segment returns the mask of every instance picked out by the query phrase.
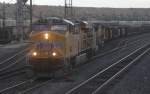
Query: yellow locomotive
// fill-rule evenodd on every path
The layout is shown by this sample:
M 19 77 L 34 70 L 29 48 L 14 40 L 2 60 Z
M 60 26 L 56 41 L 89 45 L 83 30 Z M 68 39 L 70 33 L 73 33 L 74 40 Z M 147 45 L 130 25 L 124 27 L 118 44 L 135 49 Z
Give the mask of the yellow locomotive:
M 92 30 L 88 24 L 88 23 L 81 21 L 75 22 L 64 19 L 58 18 L 49 18 L 47 19 L 41 20 L 33 26 L 33 30 L 31 34 L 30 35 L 29 41 L 33 42 L 32 43 L 29 47 L 30 47 L 30 50 L 28 56 L 28 61 L 32 68 L 35 72 L 45 73 L 49 73 L 60 69 L 66 68 L 70 68 L 76 65 L 78 63 L 74 61 L 76 61 L 77 57 L 79 57 L 84 54 L 87 56 L 93 55 L 96 50 L 96 35 L 94 31 L 92 31 Z

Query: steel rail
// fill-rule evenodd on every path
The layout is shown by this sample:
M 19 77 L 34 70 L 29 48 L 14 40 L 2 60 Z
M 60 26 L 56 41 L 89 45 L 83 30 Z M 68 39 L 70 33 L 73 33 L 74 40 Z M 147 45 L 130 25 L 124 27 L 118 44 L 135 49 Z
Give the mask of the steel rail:
M 1 69 L 0 68 L 0 72 L 2 72 L 12 67 L 17 64 L 18 64 L 18 62 L 22 60 L 27 56 L 25 55 L 18 60 L 11 64 L 10 64 L 7 66 Z
M 1 65 L 7 62 L 8 61 L 9 61 L 19 55 L 23 53 L 29 49 L 25 49 L 23 50 L 18 53 L 17 53 L 11 57 L 1 62 L 0 65 Z
M 118 72 L 108 80 L 94 91 L 92 94 L 99 94 L 100 91 L 112 81 L 117 77 L 123 72 L 129 68 L 129 67 L 135 63 L 137 62 L 135 61 L 139 61 L 138 60 L 142 58 L 140 57 L 142 57 L 150 51 L 150 48 L 145 51 L 140 55 L 136 58 L 130 63 Z
M 125 62 L 124 61 L 129 59 L 130 61 L 129 57 L 130 59 L 132 55 L 133 59 L 133 60 L 128 63 L 132 63 L 132 61 L 137 60 L 135 59 L 139 56 L 135 56 L 135 54 L 140 53 L 141 53 L 146 50 L 147 52 L 147 48 L 148 46 L 149 48 L 150 44 L 147 44 L 142 47 L 136 50 L 128 55 L 117 62 L 113 64 L 107 68 L 101 71 L 92 77 L 78 85 L 73 88 L 67 92 L 65 93 L 68 94 L 81 94 L 83 93 L 82 89 L 85 89 L 84 91 L 87 94 L 89 93 L 86 92 L 89 91 L 88 90 L 88 88 L 86 88 L 86 83 L 87 85 L 90 84 L 90 81 L 94 80 L 96 77 L 103 76 L 103 75 L 106 71 L 107 74 L 107 71 L 114 67 L 118 64 Z M 74 93 L 77 91 L 79 93 Z M 87 91 L 85 91 L 86 89 L 87 90 Z M 93 91 L 90 93 L 91 94 Z M 98 88 L 97 90 L 99 90 Z M 81 92 L 82 90 L 82 93 Z
M 27 80 L 13 86 L 6 88 L 2 90 L 0 90 L 0 94 L 7 93 L 15 88 L 16 88 L 28 83 L 32 83 L 35 79 L 32 78 L 32 79 Z
M 39 87 L 43 86 L 43 85 L 48 83 L 48 82 L 52 81 L 52 79 L 41 81 L 43 80 L 39 81 L 41 80 L 38 81 L 38 78 L 33 78 L 28 80 L 27 80 L 13 86 L 6 88 L 2 90 L 0 90 L 0 94 L 29 94 L 26 92 L 28 92 Z

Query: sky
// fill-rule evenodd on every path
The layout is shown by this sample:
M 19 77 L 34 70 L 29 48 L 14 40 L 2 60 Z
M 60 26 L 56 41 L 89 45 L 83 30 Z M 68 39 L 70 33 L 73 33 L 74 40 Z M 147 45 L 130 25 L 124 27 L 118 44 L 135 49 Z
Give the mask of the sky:
M 150 0 L 73 0 L 73 6 L 89 7 L 107 7 L 122 8 L 150 8 Z M 33 0 L 33 4 L 44 5 L 57 5 L 55 6 L 59 5 L 63 6 L 64 4 L 64 0 Z M 12 3 L 16 2 L 16 0 L 0 0 L 0 2 L 6 1 L 4 2 L 8 3 L 8 2 Z

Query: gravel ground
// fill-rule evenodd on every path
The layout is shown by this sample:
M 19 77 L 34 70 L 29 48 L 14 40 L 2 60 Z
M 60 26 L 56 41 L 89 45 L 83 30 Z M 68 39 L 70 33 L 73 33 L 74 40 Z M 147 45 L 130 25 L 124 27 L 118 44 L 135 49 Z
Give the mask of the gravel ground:
M 0 76 L 0 91 L 4 89 L 12 86 L 20 83 L 29 79 L 31 78 L 29 77 L 24 73 L 20 74 L 14 75 L 13 76 L 6 78 L 6 77 L 2 79 L 1 78 Z M 20 61 L 17 62 L 19 63 L 15 65 L 10 69 L 7 71 L 15 70 L 19 68 L 24 68 L 25 64 L 26 66 L 26 62 L 25 58 Z M 8 73 L 7 77 L 9 75 Z
M 4 89 L 12 86 L 20 83 L 27 80 L 28 79 L 25 74 L 19 74 L 21 75 L 11 77 L 6 79 L 0 80 L 0 90 L 3 90 Z
M 106 56 L 101 58 L 102 59 L 97 59 L 91 63 L 86 64 L 76 69 L 76 70 L 71 77 L 72 81 L 67 81 L 63 79 L 59 79 L 42 87 L 38 90 L 34 90 L 36 91 L 31 93 L 34 94 L 63 94 L 69 89 L 90 77 L 94 74 L 106 67 L 114 62 L 118 61 L 120 59 L 124 56 L 137 48 L 141 47 L 144 44 L 150 39 L 148 36 L 149 34 L 144 34 L 141 36 L 140 34 L 140 36 L 124 38 L 114 40 L 109 42 L 105 45 L 104 49 L 101 50 L 100 53 L 105 52 L 119 45 L 117 44 L 120 43 L 123 41 L 125 41 L 127 45 L 119 51 Z M 6 45 L 8 46 L 4 46 L 0 47 L 0 53 L 1 51 L 0 60 L 2 60 L 3 58 L 3 61 L 6 57 L 11 56 L 15 53 L 22 49 L 23 48 L 25 48 L 25 45 Z M 1 85 L 0 84 L 0 89 L 3 89 L 9 86 L 11 86 L 17 83 L 18 83 L 24 79 L 24 76 L 19 76 L 17 77 L 13 77 L 8 79 L 2 80 L 0 81 Z M 22 60 L 21 65 L 25 64 L 25 61 Z M 137 42 L 136 44 L 130 44 L 133 42 Z M 143 40 L 138 41 L 137 43 L 138 38 Z M 129 41 L 130 40 L 132 41 Z
M 54 94 L 57 90 L 57 85 L 59 85 L 61 90 L 66 90 L 66 86 L 67 88 L 71 85 L 72 86 L 77 84 L 78 83 L 79 83 L 92 76 L 92 75 L 105 67 L 106 67 L 106 64 L 104 64 L 106 58 L 111 58 L 111 56 L 109 56 L 105 58 L 100 61 L 100 62 L 103 62 L 100 66 L 99 63 L 93 65 L 91 62 L 91 64 L 87 64 L 84 66 L 83 66 L 78 70 L 74 73 L 76 75 L 72 75 L 72 79 L 74 80 L 73 83 L 67 82 L 63 79 L 56 80 L 56 81 L 48 85 L 50 86 L 47 87 L 51 87 L 51 90 L 55 91 L 53 92 Z M 26 44 L 11 44 L 9 45 L 1 46 L 0 49 L 1 54 L 0 55 L 0 60 L 2 61 L 13 55 L 18 52 L 25 48 Z M 6 88 L 10 86 L 12 86 L 25 80 L 26 79 L 25 75 L 21 75 L 23 76 L 15 76 L 8 79 L 0 80 L 0 90 Z M 110 41 L 105 45 L 104 49 L 101 50 L 100 53 L 105 52 L 108 50 L 112 49 L 117 46 L 118 46 L 118 43 L 120 43 L 126 39 L 127 38 L 120 38 L 122 39 L 118 39 L 111 41 Z M 140 38 L 144 36 L 145 37 L 147 37 L 147 34 L 143 34 L 143 36 L 129 37 L 128 38 L 132 39 L 134 41 L 138 38 Z M 22 60 L 19 65 L 16 66 L 22 66 L 26 63 L 25 60 Z M 92 72 L 91 70 L 87 70 L 87 66 L 88 67 L 91 66 Z M 43 94 L 43 90 L 41 90 L 37 93 L 41 94 L 41 93 Z M 117 57 L 115 57 L 114 56 L 114 60 L 112 60 L 113 61 L 115 61 L 118 59 L 115 59 Z M 99 60 L 93 61 L 96 62 L 94 63 L 99 62 Z M 131 41 L 130 42 L 126 40 L 129 44 Z M 82 70 L 86 70 L 84 71 L 82 73 Z M 108 63 L 111 62 L 111 60 L 110 60 Z M 65 86 L 65 87 L 61 87 L 64 86 Z M 47 94 L 46 92 L 45 94 Z M 60 92 L 59 94 L 61 94 Z M 95 67 L 96 66 L 98 67 Z M 85 74 L 87 75 L 84 75 Z
M 64 79 L 54 82 L 52 82 L 40 88 L 39 89 L 29 93 L 27 94 L 63 94 L 74 86 L 78 84 L 92 76 L 92 75 L 105 68 L 121 59 L 123 57 L 127 55 L 136 49 L 139 48 L 148 42 L 150 42 L 149 34 L 145 34 L 147 35 L 144 35 L 132 38 L 133 37 L 128 37 L 126 40 L 126 45 L 125 47 L 121 49 L 116 52 L 114 52 L 110 54 L 95 60 L 90 63 L 84 64 L 86 65 L 81 66 L 74 72 L 72 76 L 71 75 L 72 80 L 71 82 L 69 81 L 65 81 Z M 119 41 L 117 40 L 112 41 L 115 43 L 119 43 Z M 128 40 L 132 40 L 132 42 L 136 42 L 137 43 L 133 44 Z M 107 47 L 112 46 L 108 44 Z M 139 41 L 138 39 L 140 38 L 141 40 Z M 128 94 L 127 92 L 126 94 Z M 138 43 L 137 41 L 138 40 Z
M 8 58 L 21 51 L 26 48 L 26 44 L 6 44 L 8 45 L 1 46 L 0 49 L 0 60 L 1 62 Z
M 128 72 L 129 73 L 125 75 L 123 79 L 117 83 L 116 83 L 114 87 L 109 90 L 108 90 L 107 94 L 150 94 L 150 62 L 149 64 L 150 58 L 150 53 L 144 57 L 139 61 L 138 60 L 138 64 L 137 65 L 133 67 L 133 69 Z
M 26 48 L 26 44 L 22 43 L 24 44 L 8 44 L 0 47 L 0 54 L 1 52 L 0 57 L 0 63 L 16 54 L 17 53 L 21 51 Z M 5 79 L 0 79 L 0 90 L 6 88 L 15 84 L 16 83 L 18 83 L 24 80 L 25 78 L 25 76 L 16 76 L 18 77 L 15 76 L 13 77 L 12 77 Z M 17 60 L 19 61 L 18 62 L 19 64 L 14 65 L 13 68 L 12 68 L 8 70 L 7 68 L 7 71 L 13 70 L 20 68 L 21 65 L 23 67 L 24 66 L 26 62 L 25 63 L 25 59 L 24 59 L 20 61 L 19 60 L 19 59 L 16 60 L 17 63 Z

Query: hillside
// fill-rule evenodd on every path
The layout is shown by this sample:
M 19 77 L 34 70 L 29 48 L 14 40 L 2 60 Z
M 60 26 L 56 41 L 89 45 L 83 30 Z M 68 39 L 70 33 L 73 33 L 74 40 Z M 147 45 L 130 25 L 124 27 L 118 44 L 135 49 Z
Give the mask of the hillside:
M 79 17 L 83 19 L 92 18 L 103 20 L 150 20 L 150 8 L 100 8 L 84 7 L 75 7 L 74 9 L 75 17 Z M 55 16 L 62 17 L 64 16 L 64 7 L 60 6 L 54 6 L 34 5 L 33 8 L 34 12 L 34 16 L 33 16 L 34 18 L 43 17 Z M 15 6 L 11 4 L 9 4 L 7 10 L 7 18 L 13 18 L 14 20 L 15 16 Z M 27 14 L 25 16 L 27 19 L 29 15 Z M 2 4 L 0 4 L 0 9 L 2 8 Z M 2 17 L 2 10 L 0 13 L 1 14 L 0 17 Z M 24 10 L 27 11 L 29 10 Z

